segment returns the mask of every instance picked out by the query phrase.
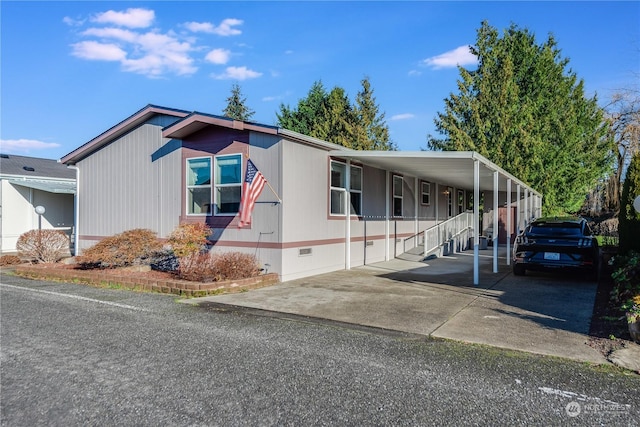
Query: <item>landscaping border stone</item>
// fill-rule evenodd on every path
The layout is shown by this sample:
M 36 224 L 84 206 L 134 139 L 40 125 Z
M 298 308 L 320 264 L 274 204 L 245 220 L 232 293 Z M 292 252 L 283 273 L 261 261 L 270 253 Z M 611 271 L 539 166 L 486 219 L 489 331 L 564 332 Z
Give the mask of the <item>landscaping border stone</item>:
M 214 294 L 240 292 L 272 285 L 279 282 L 279 277 L 277 273 L 270 273 L 245 279 L 215 282 L 197 282 L 175 279 L 144 278 L 128 275 L 124 271 L 122 275 L 117 275 L 99 270 L 82 270 L 63 268 L 47 265 L 21 265 L 15 267 L 15 274 L 24 277 L 47 280 L 58 280 L 68 282 L 78 282 L 98 286 L 118 286 L 126 289 L 165 293 L 191 297 L 196 297 Z

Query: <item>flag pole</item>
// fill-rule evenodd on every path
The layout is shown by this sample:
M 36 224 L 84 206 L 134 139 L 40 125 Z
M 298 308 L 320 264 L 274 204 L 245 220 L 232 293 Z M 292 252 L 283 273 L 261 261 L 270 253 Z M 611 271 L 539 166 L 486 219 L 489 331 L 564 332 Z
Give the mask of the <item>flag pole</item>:
M 275 191 L 269 182 L 265 177 L 265 180 L 267 185 L 276 197 L 278 199 L 278 203 L 282 204 L 282 200 L 279 196 Z
M 278 194 L 274 189 L 266 178 L 265 176 L 265 183 L 276 197 L 278 199 L 278 203 L 282 204 L 282 200 Z M 247 161 L 250 160 L 250 155 L 251 154 L 247 153 Z

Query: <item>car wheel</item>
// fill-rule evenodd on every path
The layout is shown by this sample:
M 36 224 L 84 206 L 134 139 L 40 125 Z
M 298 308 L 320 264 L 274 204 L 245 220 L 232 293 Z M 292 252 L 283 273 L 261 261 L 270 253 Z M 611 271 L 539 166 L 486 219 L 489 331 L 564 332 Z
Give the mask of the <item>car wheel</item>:
M 523 265 L 518 264 L 514 264 L 513 267 L 513 274 L 516 276 L 524 276 L 526 271 L 526 270 Z

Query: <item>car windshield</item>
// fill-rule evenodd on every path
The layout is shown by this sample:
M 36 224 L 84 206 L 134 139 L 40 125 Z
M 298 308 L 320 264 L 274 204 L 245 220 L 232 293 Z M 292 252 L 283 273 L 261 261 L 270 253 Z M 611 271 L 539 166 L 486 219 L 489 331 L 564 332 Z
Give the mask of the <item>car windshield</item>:
M 579 224 L 554 224 L 549 223 L 545 224 L 533 224 L 529 231 L 530 234 L 539 235 L 550 236 L 582 236 L 581 228 Z

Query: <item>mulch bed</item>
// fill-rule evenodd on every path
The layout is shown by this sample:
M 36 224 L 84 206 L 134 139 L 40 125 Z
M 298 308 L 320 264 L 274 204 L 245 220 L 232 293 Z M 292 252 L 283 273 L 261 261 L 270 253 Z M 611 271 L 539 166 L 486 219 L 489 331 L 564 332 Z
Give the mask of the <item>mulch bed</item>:
M 631 340 L 626 320 L 622 315 L 618 308 L 610 304 L 611 293 L 614 287 L 614 283 L 610 276 L 610 272 L 603 272 L 602 276 L 599 282 L 594 305 L 589 334 L 590 336 L 588 344 L 593 348 L 597 349 L 606 357 L 610 355 L 613 351 L 626 347 Z

